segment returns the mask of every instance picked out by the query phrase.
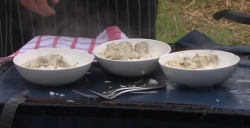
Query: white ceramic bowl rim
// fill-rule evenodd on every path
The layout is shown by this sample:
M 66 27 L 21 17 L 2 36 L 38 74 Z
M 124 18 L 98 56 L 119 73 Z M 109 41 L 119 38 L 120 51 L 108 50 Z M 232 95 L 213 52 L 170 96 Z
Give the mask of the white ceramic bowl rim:
M 101 56 L 97 53 L 95 53 L 95 50 L 97 47 L 98 49 L 99 45 L 95 47 L 95 49 L 94 48 L 93 53 L 96 57 L 101 58 L 105 60 L 111 61 L 114 62 L 132 62 L 130 63 L 135 62 L 141 62 L 145 61 L 158 59 L 163 56 L 170 53 L 171 52 L 171 48 L 169 44 L 168 46 L 168 44 L 161 41 L 151 39 L 141 38 L 130 38 L 128 39 L 121 39 L 105 42 L 107 43 L 99 44 L 101 45 L 105 45 L 115 41 L 121 41 L 126 40 L 124 41 L 135 40 L 145 40 L 157 42 L 162 43 L 166 45 L 168 47 L 169 51 L 162 55 L 158 57 L 145 59 L 141 59 L 135 60 L 137 59 L 133 60 L 115 60 L 107 59 Z
M 239 64 L 240 58 L 240 57 L 232 53 L 224 51 L 216 50 L 187 50 L 185 51 L 180 51 L 171 53 L 163 56 L 158 60 L 159 64 L 161 64 L 163 66 L 175 69 L 189 71 L 187 70 L 192 71 L 201 71 L 214 70 L 221 69 L 225 68 L 230 67 L 237 64 L 238 62 Z M 178 54 L 184 52 L 194 52 L 196 51 L 205 51 L 209 52 L 213 51 L 218 52 L 222 52 L 233 55 L 234 56 L 237 58 L 237 62 L 236 60 L 235 62 L 228 65 L 215 68 L 207 69 L 186 69 L 174 67 L 167 65 L 165 65 L 160 62 L 162 59 L 163 58 L 164 58 L 171 55 L 176 54 Z
M 59 48 L 40 48 L 42 49 L 33 50 L 18 54 L 18 55 L 14 57 L 13 62 L 15 64 L 23 68 L 31 70 L 46 71 L 60 71 L 64 70 L 63 71 L 67 70 L 71 70 L 77 68 L 87 65 L 93 62 L 94 58 L 95 57 L 87 52 L 75 49 L 71 49 Z M 23 54 L 26 54 L 35 52 L 39 50 L 40 51 L 44 50 L 48 50 L 49 49 L 54 49 L 65 50 L 72 51 L 72 50 L 84 53 L 88 56 L 92 57 L 91 61 L 89 62 L 85 62 L 87 63 L 80 65 L 75 66 L 77 67 L 73 67 L 62 69 L 38 69 L 25 67 L 15 61 L 15 58 Z

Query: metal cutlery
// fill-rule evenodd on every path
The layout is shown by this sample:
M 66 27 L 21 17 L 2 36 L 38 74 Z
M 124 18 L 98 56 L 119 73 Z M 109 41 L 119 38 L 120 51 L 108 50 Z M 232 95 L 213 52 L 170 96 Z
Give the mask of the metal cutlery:
M 130 89 L 144 88 L 154 86 L 156 86 L 166 81 L 164 80 L 160 81 L 157 85 L 153 84 L 149 84 L 140 86 L 126 87 L 127 86 L 116 89 L 110 90 L 104 93 L 108 94 L 107 93 L 111 94 L 116 92 L 119 91 Z M 130 93 L 141 94 L 147 94 L 156 93 L 159 91 L 140 91 L 138 92 L 132 92 Z
M 74 90 L 72 90 L 73 92 L 83 96 L 89 98 L 95 99 L 99 97 L 97 95 L 93 95 L 85 94 L 81 92 Z M 130 93 L 137 94 L 154 94 L 159 92 L 156 90 L 152 90 L 154 91 L 144 91 L 132 92 Z
M 117 89 L 111 90 L 101 95 L 106 95 L 106 97 L 108 97 L 119 91 L 125 90 L 136 89 L 146 88 L 150 86 L 141 86 L 142 87 L 122 87 Z M 145 94 L 144 90 L 143 92 L 140 92 L 140 94 Z M 137 92 L 130 92 L 133 93 L 139 93 Z M 155 86 L 156 85 L 151 85 L 151 86 Z M 149 94 L 148 92 L 147 94 Z
M 73 92 L 86 97 L 88 98 L 92 98 L 95 99 L 99 97 L 97 95 L 93 95 L 85 94 L 81 92 L 74 90 L 72 90 Z
M 140 91 L 140 90 L 144 90 L 144 89 L 132 89 L 132 90 L 126 90 L 121 92 L 122 92 L 116 93 L 113 95 L 109 97 L 106 97 L 106 98 L 104 97 L 103 98 L 105 98 L 105 99 L 110 99 L 110 100 L 115 98 L 125 93 L 127 93 L 127 92 Z M 146 88 L 145 88 L 146 89 Z
M 135 92 L 131 92 L 129 93 L 136 94 L 154 94 L 159 92 L 157 90 L 153 90 L 151 91 L 141 91 Z
M 106 94 L 102 94 L 92 90 L 88 90 L 91 91 L 92 93 L 96 93 L 95 94 L 106 99 L 113 99 L 122 94 L 129 92 L 134 92 L 143 91 L 152 90 L 164 88 L 166 87 L 166 84 L 162 83 L 164 84 L 152 85 L 137 87 L 129 87 L 129 89 L 120 88 L 115 90 L 111 93 Z M 125 91 L 123 91 L 120 90 L 124 90 Z M 122 91 L 121 92 L 120 92 L 118 91 Z

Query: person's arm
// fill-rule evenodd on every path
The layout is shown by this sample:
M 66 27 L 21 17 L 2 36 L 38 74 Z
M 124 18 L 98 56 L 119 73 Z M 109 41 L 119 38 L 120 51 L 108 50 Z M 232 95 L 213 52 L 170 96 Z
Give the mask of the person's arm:
M 29 10 L 39 14 L 43 16 L 49 16 L 55 14 L 55 11 L 48 5 L 47 0 L 19 0 L 21 4 Z M 60 1 L 58 0 L 51 0 L 55 3 L 57 3 Z

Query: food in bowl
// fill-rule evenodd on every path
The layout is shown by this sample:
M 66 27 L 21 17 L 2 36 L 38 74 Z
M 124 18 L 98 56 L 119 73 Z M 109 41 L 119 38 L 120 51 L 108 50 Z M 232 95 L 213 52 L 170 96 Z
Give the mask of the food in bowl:
M 138 77 L 146 75 L 151 73 L 155 71 L 159 68 L 158 59 L 162 56 L 166 55 L 167 54 L 171 51 L 171 48 L 167 43 L 155 40 L 149 39 L 145 39 L 136 38 L 132 39 L 121 39 L 107 42 L 99 45 L 95 47 L 93 53 L 95 56 L 98 63 L 108 72 L 116 75 L 128 77 Z M 122 42 L 129 42 L 128 44 L 132 43 L 132 47 L 134 51 L 137 49 L 137 51 L 144 51 L 143 55 L 146 51 L 148 56 L 140 57 L 139 59 L 135 59 L 125 58 L 121 60 L 113 59 L 109 59 L 103 55 L 107 48 L 108 50 L 107 45 L 114 43 L 114 44 L 118 45 Z M 145 50 L 146 48 L 147 46 L 147 50 Z M 114 52 L 118 52 L 120 51 L 116 51 Z M 146 42 L 144 43 L 141 42 Z
M 230 77 L 234 72 L 240 60 L 239 56 L 236 55 L 232 53 L 223 51 L 215 50 L 184 50 L 186 51 L 174 52 L 160 57 L 159 61 L 158 61 L 160 65 L 162 70 L 168 79 L 175 83 L 189 87 L 193 88 L 197 88 L 201 89 L 215 87 L 213 86 L 220 85 L 230 78 Z M 170 61 L 177 58 L 181 53 L 181 55 L 185 55 L 187 57 L 192 57 L 196 56 L 196 54 L 202 55 L 209 53 L 218 56 L 219 63 L 216 68 L 214 67 L 208 67 L 201 69 L 194 69 L 180 68 L 168 65 L 166 62 Z
M 148 43 L 143 41 L 139 43 L 138 43 L 133 46 L 132 43 L 125 41 L 121 41 L 121 42 L 117 44 L 113 42 L 109 44 L 107 44 L 107 48 L 105 49 L 104 53 L 100 53 L 101 56 L 107 59 L 116 60 L 133 60 L 146 59 L 160 57 L 149 52 L 149 48 Z
M 219 65 L 219 58 L 218 56 L 213 54 L 209 52 L 207 53 L 196 53 L 195 56 L 191 57 L 190 56 L 186 56 L 182 53 L 179 54 L 177 58 L 172 59 L 166 62 L 165 65 L 168 65 L 172 67 L 187 69 L 206 69 L 217 68 Z
M 21 65 L 28 68 L 43 69 L 63 69 L 68 68 L 75 67 L 76 64 L 74 65 L 69 64 L 67 61 L 68 60 L 65 60 L 63 56 L 56 54 L 49 54 L 51 55 L 41 56 L 40 56 L 35 59 L 30 60 L 23 64 Z
M 74 49 L 54 48 L 40 48 L 42 49 L 33 50 L 18 54 L 18 55 L 14 57 L 13 61 L 17 70 L 22 77 L 28 81 L 35 84 L 47 86 L 60 86 L 68 84 L 76 81 L 83 77 L 88 71 L 90 68 L 94 58 L 93 55 L 83 51 Z M 24 64 L 38 59 L 39 58 L 49 58 L 53 56 L 56 57 L 53 55 L 57 55 L 57 59 L 61 59 L 65 61 L 70 66 L 64 65 L 62 69 L 56 68 L 58 69 L 42 69 L 32 68 L 24 66 Z

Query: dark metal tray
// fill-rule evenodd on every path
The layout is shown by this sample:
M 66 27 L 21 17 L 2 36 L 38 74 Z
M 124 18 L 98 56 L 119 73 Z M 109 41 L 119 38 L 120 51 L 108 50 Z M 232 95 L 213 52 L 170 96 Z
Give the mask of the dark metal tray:
M 249 60 L 243 58 L 242 60 L 232 77 L 223 84 L 212 89 L 204 90 L 197 90 L 183 87 L 167 81 L 169 84 L 166 90 L 160 90 L 158 94 L 144 95 L 134 95 L 130 94 L 121 96 L 114 100 L 105 100 L 101 99 L 93 100 L 86 98 L 71 92 L 72 89 L 88 93 L 88 89 L 91 89 L 99 91 L 105 91 L 110 89 L 110 87 L 114 88 L 140 81 L 142 83 L 146 82 L 150 79 L 162 80 L 163 79 L 168 80 L 160 69 L 154 73 L 140 78 L 126 78 L 113 75 L 108 73 L 101 68 L 97 63 L 93 64 L 90 70 L 91 74 L 87 74 L 80 80 L 72 84 L 61 87 L 45 87 L 31 84 L 21 77 L 11 62 L 7 62 L 1 66 L 1 70 L 5 72 L 0 75 L 0 107 L 2 107 L 8 99 L 27 90 L 29 91 L 28 101 L 19 107 L 17 113 L 17 117 L 21 118 L 22 117 L 29 118 L 33 115 L 60 116 L 80 116 L 89 117 L 116 118 L 127 118 L 132 119 L 136 118 L 145 119 L 169 120 L 195 122 L 208 122 L 228 124 L 229 123 L 248 124 L 250 120 L 250 87 L 248 82 L 240 82 L 239 80 L 250 80 L 250 69 L 248 65 Z M 50 91 L 61 94 L 66 94 L 62 97 L 55 95 L 49 95 Z M 105 85 L 104 81 L 111 81 L 111 83 Z M 74 103 L 68 101 L 73 99 Z
M 121 96 L 111 102 L 120 102 L 125 103 L 127 102 L 163 104 L 171 103 L 176 104 L 182 104 L 199 105 L 214 108 L 234 109 L 241 110 L 250 110 L 250 88 L 249 83 L 244 80 L 250 80 L 250 73 L 250 69 L 242 67 L 238 67 L 232 77 L 223 84 L 212 89 L 204 90 L 197 90 L 184 87 L 167 81 L 168 84 L 167 89 L 161 90 L 156 94 L 146 95 L 135 95 L 130 94 Z M 110 90 L 110 88 L 117 88 L 121 85 L 132 85 L 139 80 L 141 84 L 146 83 L 149 79 L 162 80 L 167 78 L 160 69 L 154 73 L 150 75 L 146 76 L 142 78 L 126 78 L 113 75 L 106 72 L 97 64 L 93 64 L 92 68 L 90 70 L 91 74 L 86 74 L 83 78 L 76 82 L 69 85 L 64 86 L 60 87 L 46 87 L 32 84 L 23 79 L 17 71 L 14 66 L 10 67 L 5 73 L 1 75 L 0 80 L 0 87 L 2 92 L 0 100 L 3 101 L 10 98 L 15 95 L 20 94 L 25 91 L 28 90 L 31 97 L 50 99 L 67 100 L 71 99 L 72 100 L 88 100 L 88 99 L 72 92 L 71 89 L 77 90 L 83 92 L 87 94 L 91 94 L 88 89 L 96 90 L 100 92 Z M 58 95 L 50 95 L 50 91 L 61 94 L 66 95 L 62 97 Z M 111 81 L 111 83 L 104 83 L 104 81 Z

